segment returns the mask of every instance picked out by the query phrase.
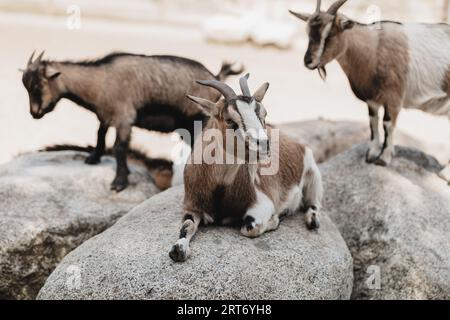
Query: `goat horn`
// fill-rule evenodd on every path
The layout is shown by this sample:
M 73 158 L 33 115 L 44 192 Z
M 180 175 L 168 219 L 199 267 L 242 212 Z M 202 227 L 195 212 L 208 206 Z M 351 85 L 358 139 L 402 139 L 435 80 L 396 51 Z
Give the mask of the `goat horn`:
M 332 15 L 336 15 L 338 11 L 347 1 L 348 0 L 339 0 L 337 1 L 331 5 L 327 12 L 328 13 Z
M 252 97 L 252 95 L 249 88 L 248 84 L 248 80 L 250 76 L 249 72 L 248 74 L 247 74 L 239 80 L 241 89 L 243 95 L 247 97 Z
M 34 50 L 28 61 L 27 65 L 30 66 L 32 65 L 34 56 L 36 51 L 37 50 Z
M 41 61 L 44 55 L 45 51 L 42 51 L 42 52 L 37 58 L 35 62 L 37 64 L 39 64 Z
M 316 12 L 315 10 L 316 13 L 320 13 L 321 5 L 321 0 L 317 0 Z
M 208 80 L 206 81 L 195 81 L 199 84 L 205 86 L 211 87 L 222 93 L 222 94 L 228 102 L 229 101 L 237 99 L 237 96 L 233 89 L 226 84 L 216 80 Z

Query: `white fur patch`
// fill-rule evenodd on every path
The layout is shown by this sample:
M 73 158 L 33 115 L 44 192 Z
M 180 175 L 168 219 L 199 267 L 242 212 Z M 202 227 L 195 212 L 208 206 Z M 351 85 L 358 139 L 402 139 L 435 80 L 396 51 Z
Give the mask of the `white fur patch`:
M 437 115 L 448 115 L 450 112 L 450 100 L 445 98 L 449 94 L 443 90 L 443 85 L 446 74 L 450 67 L 450 37 L 444 27 L 431 26 L 423 24 L 405 24 L 405 32 L 409 40 L 409 49 L 410 61 L 407 87 L 404 104 L 404 108 L 416 108 Z
M 246 133 L 254 140 L 267 140 L 268 138 L 260 120 L 256 114 L 255 110 L 256 108 L 256 104 L 254 100 L 251 104 L 246 103 L 242 101 L 238 100 L 236 103 L 237 108 L 241 116 L 247 131 Z
M 191 153 L 191 147 L 184 143 L 180 144 L 181 149 L 179 154 L 178 159 L 174 159 L 173 172 L 173 174 L 171 182 L 171 187 L 176 186 L 184 184 L 184 172 L 186 165 L 186 164 L 190 157 Z
M 302 187 L 301 189 L 300 184 L 296 185 L 290 190 L 289 191 L 285 201 L 282 205 L 280 210 L 280 213 L 286 210 L 289 210 L 290 212 L 294 212 L 298 210 L 301 204 L 302 200 Z
M 290 190 L 284 202 L 277 211 L 280 213 L 286 210 L 293 212 L 299 209 L 304 198 L 309 204 L 314 205 L 319 209 L 321 205 L 323 190 L 320 171 L 315 161 L 312 150 L 306 147 L 304 159 L 304 167 L 301 178 L 301 181 Z
M 304 171 L 302 175 L 301 188 L 304 192 L 303 196 L 306 202 L 317 207 L 319 210 L 321 207 L 321 203 L 323 195 L 323 189 L 322 178 L 321 173 L 314 158 L 312 150 L 308 148 L 306 148 L 304 159 Z
M 317 51 L 314 56 L 314 60 L 313 61 L 308 67 L 313 68 L 317 67 L 320 64 L 322 56 L 325 50 L 325 43 L 330 33 L 332 27 L 332 23 L 328 23 L 330 24 L 326 25 L 322 32 L 321 37 L 320 45 Z
M 254 206 L 247 211 L 246 216 L 250 216 L 254 218 L 256 225 L 266 225 L 271 218 L 275 213 L 275 209 L 274 204 L 270 198 L 260 190 L 256 189 L 257 200 Z
M 184 252 L 188 252 L 187 251 L 189 247 L 189 243 L 187 239 L 186 238 L 182 238 L 178 240 L 177 240 L 176 244 L 179 245 L 179 246 Z

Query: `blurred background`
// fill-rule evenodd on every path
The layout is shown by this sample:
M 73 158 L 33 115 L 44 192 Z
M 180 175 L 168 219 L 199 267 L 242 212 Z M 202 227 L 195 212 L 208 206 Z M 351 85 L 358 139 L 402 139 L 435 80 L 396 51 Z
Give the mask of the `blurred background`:
M 67 144 L 86 145 L 95 143 L 98 123 L 94 115 L 68 101 L 61 101 L 55 111 L 41 120 L 33 120 L 29 114 L 28 95 L 21 82 L 21 73 L 17 70 L 24 67 L 33 50 L 46 50 L 46 58 L 59 60 L 68 59 L 73 60 L 99 57 L 112 51 L 123 51 L 147 54 L 167 54 L 185 56 L 199 61 L 216 74 L 223 60 L 241 62 L 252 75 L 250 85 L 255 88 L 266 80 L 272 84 L 265 102 L 271 123 L 275 124 L 313 119 L 368 121 L 367 107 L 355 98 L 349 87 L 346 77 L 335 61 L 328 68 L 328 78 L 324 83 L 316 72 L 305 70 L 302 62 L 307 43 L 304 23 L 287 14 L 287 9 L 311 12 L 315 6 L 315 0 L 83 0 L 0 0 L 0 163 L 4 163 L 20 153 L 39 149 L 52 144 Z M 432 22 L 449 22 L 449 0 L 369 0 L 350 0 L 340 11 L 361 22 L 385 20 Z M 408 134 L 426 143 L 438 144 L 450 152 L 450 127 L 447 119 L 409 110 L 400 115 L 399 127 Z M 134 129 L 132 145 L 155 157 L 169 157 L 176 138 Z M 110 129 L 107 144 L 112 145 L 115 133 Z M 236 87 L 238 79 L 230 79 L 229 83 Z M 329 6 L 332 1 L 324 0 L 323 7 Z

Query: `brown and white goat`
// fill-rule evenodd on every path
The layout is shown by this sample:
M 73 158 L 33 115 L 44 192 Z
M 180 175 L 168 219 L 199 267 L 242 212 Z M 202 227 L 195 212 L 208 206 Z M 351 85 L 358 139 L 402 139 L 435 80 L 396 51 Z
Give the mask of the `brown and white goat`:
M 385 166 L 390 163 L 394 155 L 394 131 L 401 108 L 414 108 L 437 115 L 450 116 L 450 26 L 446 24 L 405 24 L 388 21 L 383 21 L 368 25 L 356 22 L 339 13 L 340 8 L 348 0 L 338 0 L 325 12 L 320 10 L 322 1 L 318 0 L 315 13 L 309 14 L 290 12 L 307 23 L 307 32 L 309 36 L 309 44 L 304 60 L 306 67 L 312 70 L 318 69 L 322 77 L 326 76 L 325 66 L 336 58 L 348 77 L 352 89 L 356 96 L 368 104 L 372 136 L 370 149 L 367 154 L 367 162 Z M 384 106 L 384 121 L 385 141 L 380 150 L 379 111 Z
M 196 232 L 200 223 L 208 224 L 212 223 L 223 224 L 242 223 L 242 235 L 249 237 L 258 237 L 264 233 L 278 228 L 281 214 L 289 212 L 295 212 L 301 208 L 305 209 L 307 227 L 311 229 L 319 227 L 319 210 L 323 191 L 320 171 L 317 166 L 311 150 L 280 132 L 276 139 L 276 130 L 265 124 L 266 112 L 262 101 L 270 84 L 263 84 L 252 96 L 248 87 L 247 77 L 241 78 L 241 87 L 243 94 L 239 96 L 226 84 L 212 80 L 199 83 L 216 89 L 225 96 L 216 103 L 199 97 L 188 96 L 210 117 L 201 135 L 197 138 L 190 158 L 184 172 L 185 191 L 183 220 L 179 238 L 168 255 L 175 261 L 185 261 L 189 255 L 189 242 Z M 197 163 L 193 161 L 197 154 L 203 155 L 210 152 L 212 146 L 203 142 L 210 141 L 210 131 L 219 132 L 220 138 L 213 141 L 218 142 L 219 158 L 226 154 L 231 155 L 234 162 Z M 233 145 L 239 138 L 245 149 L 244 155 L 239 155 Z M 263 169 L 268 167 L 271 162 L 277 162 L 277 170 L 263 175 Z M 256 153 L 255 162 L 248 161 Z M 226 149 L 230 144 L 234 147 Z
M 187 129 L 193 134 L 195 120 L 203 121 L 205 117 L 192 102 L 184 98 L 188 93 L 205 96 L 216 102 L 221 95 L 214 90 L 195 84 L 195 79 L 223 80 L 232 75 L 240 74 L 242 70 L 233 70 L 231 65 L 225 63 L 216 77 L 199 62 L 175 56 L 149 56 L 124 53 L 112 53 L 98 60 L 77 62 L 65 61 L 52 61 L 42 60 L 43 53 L 33 62 L 33 54 L 28 62 L 27 68 L 23 72 L 23 82 L 29 94 L 31 115 L 37 120 L 52 111 L 61 99 L 66 98 L 95 113 L 100 121 L 97 144 L 94 150 L 86 160 L 88 164 L 98 164 L 105 150 L 105 137 L 109 127 L 115 127 L 117 134 L 114 151 L 117 162 L 117 172 L 111 188 L 119 192 L 127 187 L 128 183 L 127 151 L 131 137 L 131 131 L 133 126 L 157 132 L 168 133 L 178 129 Z

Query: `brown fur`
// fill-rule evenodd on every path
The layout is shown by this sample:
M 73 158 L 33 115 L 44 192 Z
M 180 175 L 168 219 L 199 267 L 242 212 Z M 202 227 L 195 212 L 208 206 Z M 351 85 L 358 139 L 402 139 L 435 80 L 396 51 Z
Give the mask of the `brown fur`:
M 273 154 L 273 158 L 279 159 L 279 170 L 277 175 L 260 175 L 260 186 L 262 191 L 272 200 L 276 207 L 279 207 L 286 199 L 288 192 L 296 185 L 298 185 L 301 179 L 304 165 L 305 147 L 290 137 L 280 132 L 279 150 L 279 154 Z
M 248 210 L 256 201 L 255 185 L 251 178 L 250 171 L 255 170 L 259 171 L 262 165 L 258 164 L 255 169 L 250 164 L 238 165 L 187 164 L 184 176 L 185 188 L 185 197 L 184 206 L 185 212 L 197 213 L 211 216 L 217 224 L 226 221 L 240 221 Z M 275 207 L 279 207 L 286 199 L 287 194 L 290 189 L 300 182 L 303 169 L 303 160 L 305 152 L 305 147 L 299 144 L 295 140 L 280 133 L 279 154 L 273 154 L 271 158 L 280 160 L 278 173 L 274 175 L 259 175 L 256 184 L 274 203 Z M 210 119 L 204 130 L 217 129 L 225 135 L 226 126 L 222 120 L 227 117 L 227 109 L 222 102 L 216 118 Z M 227 185 L 224 177 L 235 168 L 237 170 L 232 183 Z M 271 127 L 267 126 L 269 139 L 271 144 Z M 276 152 L 276 148 L 271 148 L 272 152 Z M 199 145 L 195 144 L 194 150 Z M 207 147 L 204 142 L 203 148 Z
M 205 97 L 216 102 L 220 96 L 219 92 L 195 83 L 196 79 L 224 79 L 228 76 L 240 73 L 243 70 L 233 71 L 230 64 L 224 64 L 216 77 L 200 63 L 184 58 L 172 56 L 148 56 L 123 53 L 114 53 L 94 61 L 69 62 L 43 61 L 41 56 L 34 62 L 30 61 L 23 75 L 23 82 L 29 93 L 31 114 L 38 119 L 52 111 L 61 98 L 66 98 L 95 113 L 100 121 L 97 146 L 85 162 L 92 164 L 98 163 L 104 152 L 106 133 L 109 127 L 115 127 L 117 134 L 115 146 L 115 154 L 117 162 L 117 172 L 111 188 L 119 192 L 128 186 L 128 172 L 126 155 L 131 137 L 131 130 L 133 126 L 164 133 L 169 133 L 179 129 L 186 129 L 194 137 L 194 121 L 204 121 L 206 117 L 190 100 L 185 98 L 187 93 Z
M 387 107 L 392 117 L 399 112 L 405 89 L 409 58 L 407 41 L 406 37 L 397 24 L 384 23 L 382 30 L 372 31 L 366 26 L 355 26 L 352 30 L 347 30 L 343 35 L 347 47 L 345 52 L 338 59 L 338 60 L 349 79 L 352 88 L 356 96 L 364 101 L 372 101 L 379 105 Z M 395 56 L 392 52 L 396 52 Z

